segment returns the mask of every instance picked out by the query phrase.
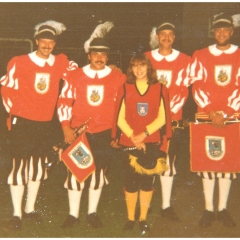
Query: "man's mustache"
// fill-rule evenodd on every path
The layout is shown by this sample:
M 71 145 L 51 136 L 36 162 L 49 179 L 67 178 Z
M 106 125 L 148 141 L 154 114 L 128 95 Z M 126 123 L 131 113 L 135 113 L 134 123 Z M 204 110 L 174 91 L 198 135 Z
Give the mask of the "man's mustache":
M 99 64 L 103 64 L 105 63 L 101 61 L 97 61 L 95 63 Z

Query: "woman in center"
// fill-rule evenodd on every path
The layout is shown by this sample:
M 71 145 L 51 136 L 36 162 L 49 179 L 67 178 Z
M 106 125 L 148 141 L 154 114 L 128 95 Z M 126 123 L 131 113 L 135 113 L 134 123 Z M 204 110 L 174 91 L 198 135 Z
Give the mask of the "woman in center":
M 133 229 L 135 221 L 135 215 L 136 205 L 139 197 L 140 206 L 139 227 L 142 235 L 147 234 L 150 230 L 146 220 L 149 207 L 152 199 L 153 189 L 154 175 L 159 174 L 167 169 L 165 157 L 165 152 L 160 150 L 163 143 L 162 140 L 164 134 L 166 138 L 170 138 L 172 134 L 170 116 L 170 109 L 167 88 L 157 81 L 156 73 L 147 57 L 143 54 L 137 54 L 131 58 L 127 74 L 127 81 L 119 90 L 116 102 L 115 122 L 112 133 L 112 137 L 117 141 L 122 150 L 125 194 L 128 216 L 128 220 L 124 226 L 124 230 L 129 230 Z

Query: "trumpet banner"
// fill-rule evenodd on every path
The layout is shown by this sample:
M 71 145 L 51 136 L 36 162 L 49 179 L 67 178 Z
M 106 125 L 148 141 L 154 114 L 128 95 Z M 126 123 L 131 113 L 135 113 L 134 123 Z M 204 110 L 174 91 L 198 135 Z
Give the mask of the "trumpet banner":
M 190 159 L 191 171 L 196 172 L 208 171 L 221 172 L 240 172 L 240 155 L 239 151 L 240 147 L 240 123 L 231 123 L 222 128 L 217 128 L 209 124 L 200 124 L 190 123 Z
M 79 182 L 83 182 L 86 178 L 94 172 L 96 168 L 89 144 L 85 133 L 81 133 L 76 139 L 69 147 L 62 152 L 61 157 L 62 160 L 66 166 L 71 172 Z

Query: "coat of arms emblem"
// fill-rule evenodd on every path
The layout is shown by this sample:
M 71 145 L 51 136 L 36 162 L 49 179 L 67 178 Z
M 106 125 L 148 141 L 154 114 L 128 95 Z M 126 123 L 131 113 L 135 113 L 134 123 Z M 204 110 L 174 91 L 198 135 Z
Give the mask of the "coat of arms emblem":
M 35 89 L 38 93 L 43 94 L 47 92 L 49 88 L 50 79 L 50 75 L 47 73 L 36 73 L 35 82 Z
M 231 75 L 232 69 L 231 65 L 217 65 L 219 66 L 215 66 L 215 81 L 218 85 L 223 86 L 227 85 L 231 80 Z
M 207 155 L 211 160 L 215 160 L 217 161 L 222 159 L 225 154 L 225 141 L 224 137 L 206 136 L 205 141 L 206 151 Z
M 92 164 L 93 160 L 92 154 L 91 153 L 85 144 L 81 141 L 68 153 L 69 156 L 78 167 L 83 169 L 88 167 Z
M 147 115 L 148 111 L 148 103 L 137 103 L 137 111 L 140 116 L 144 116 Z
M 102 103 L 104 95 L 104 87 L 100 85 L 91 85 L 87 87 L 87 97 L 88 103 L 92 106 L 98 106 Z

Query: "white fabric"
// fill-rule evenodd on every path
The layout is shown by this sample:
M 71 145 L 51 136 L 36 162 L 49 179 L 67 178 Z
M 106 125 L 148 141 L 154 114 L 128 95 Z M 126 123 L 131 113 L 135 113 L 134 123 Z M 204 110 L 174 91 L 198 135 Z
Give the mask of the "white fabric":
M 228 208 L 227 207 L 228 198 L 231 186 L 232 180 L 228 179 L 219 178 L 219 199 L 218 210 L 221 211 L 224 209 Z
M 96 214 L 97 210 L 97 209 L 100 198 L 102 190 L 102 188 L 96 189 L 96 190 L 89 188 L 89 192 L 88 207 L 88 214 L 94 213 L 95 212 Z
M 68 190 L 69 207 L 69 215 L 71 215 L 75 217 L 76 218 L 80 217 L 79 216 L 80 205 L 82 193 L 82 191 L 70 190 Z
M 214 191 L 215 183 L 215 179 L 203 179 L 205 178 L 202 179 L 203 187 L 205 202 L 205 209 L 209 211 L 213 211 L 214 210 L 213 201 Z
M 13 216 L 17 216 L 20 217 L 21 220 L 22 216 L 22 202 L 25 186 L 23 185 L 10 185 L 10 190 L 12 199 L 13 209 Z
M 33 181 L 29 180 L 27 186 L 27 198 L 25 208 L 25 212 L 28 213 L 35 211 L 35 204 L 38 192 L 40 185 L 41 182 L 39 181 Z
M 170 202 L 172 189 L 173 181 L 173 176 L 160 176 L 161 187 L 162 191 L 162 209 L 166 209 L 166 208 L 170 207 Z

